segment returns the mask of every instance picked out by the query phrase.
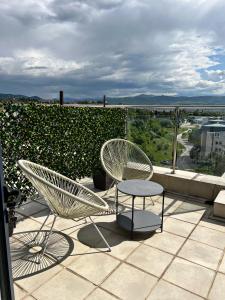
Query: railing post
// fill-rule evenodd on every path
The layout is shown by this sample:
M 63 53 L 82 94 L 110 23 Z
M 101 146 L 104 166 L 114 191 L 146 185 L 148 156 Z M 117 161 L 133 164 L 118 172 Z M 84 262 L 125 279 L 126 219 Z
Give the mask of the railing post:
M 128 108 L 126 106 L 125 110 L 126 112 L 125 123 L 125 139 L 128 139 Z
M 103 107 L 107 106 L 106 105 L 106 95 L 104 95 L 103 98 Z
M 173 147 L 173 159 L 172 170 L 172 174 L 175 174 L 176 168 L 177 152 L 177 139 L 179 124 L 179 107 L 176 107 L 174 113 L 175 117 L 174 122 L 174 130 Z
M 60 102 L 59 100 L 61 106 L 62 105 L 64 104 L 64 98 L 63 91 L 60 91 L 59 94 L 59 98 Z

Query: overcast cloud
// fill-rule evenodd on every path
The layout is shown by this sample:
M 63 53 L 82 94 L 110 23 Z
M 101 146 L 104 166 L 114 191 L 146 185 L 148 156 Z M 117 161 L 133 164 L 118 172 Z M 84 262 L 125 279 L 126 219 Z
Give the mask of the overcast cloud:
M 121 96 L 141 93 L 156 94 L 187 95 L 225 95 L 225 0 L 82 0 L 78 1 L 66 0 L 0 0 L 0 93 L 19 93 L 27 95 L 36 95 L 44 97 L 56 97 L 60 88 L 65 91 L 66 96 L 75 97 L 99 97 L 105 94 L 109 96 Z

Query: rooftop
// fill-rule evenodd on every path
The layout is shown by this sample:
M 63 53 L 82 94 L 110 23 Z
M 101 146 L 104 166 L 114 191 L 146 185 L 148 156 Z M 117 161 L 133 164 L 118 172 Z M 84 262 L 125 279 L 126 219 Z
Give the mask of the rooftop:
M 20 300 L 43 299 L 48 300 L 67 299 L 105 300 L 122 299 L 175 300 L 186 299 L 197 300 L 204 299 L 217 300 L 224 299 L 225 289 L 225 223 L 211 219 L 211 208 L 198 198 L 192 198 L 177 194 L 167 193 L 165 199 L 165 210 L 164 229 L 163 233 L 157 232 L 152 235 L 136 235 L 132 241 L 127 233 L 118 227 L 115 221 L 115 215 L 94 216 L 94 220 L 106 238 L 112 248 L 112 252 L 106 252 L 106 249 L 91 223 L 81 220 L 77 222 L 58 218 L 55 224 L 54 233 L 51 237 L 47 251 L 50 255 L 43 258 L 41 264 L 36 264 L 36 253 L 30 253 L 27 246 L 32 241 L 48 213 L 48 209 L 43 199 L 39 198 L 29 201 L 19 208 L 17 213 L 19 222 L 11 241 L 12 260 L 16 299 Z M 146 199 L 146 209 L 160 214 L 161 208 L 161 200 L 160 196 L 153 197 L 154 206 L 150 200 Z M 131 197 L 120 195 L 119 200 L 123 209 L 129 209 L 131 204 Z M 112 190 L 105 198 L 109 202 L 114 200 L 114 191 Z M 135 205 L 137 209 L 142 207 L 142 198 L 136 198 Z M 92 180 L 85 179 L 81 182 L 92 188 Z M 49 230 L 50 220 L 42 231 Z M 102 196 L 104 192 L 95 191 Z

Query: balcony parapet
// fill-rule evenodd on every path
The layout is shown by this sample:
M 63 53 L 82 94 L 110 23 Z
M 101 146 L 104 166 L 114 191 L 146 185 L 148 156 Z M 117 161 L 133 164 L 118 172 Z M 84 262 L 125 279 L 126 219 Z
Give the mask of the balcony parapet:
M 214 200 L 220 191 L 225 189 L 225 177 L 221 177 L 203 174 L 187 171 L 180 170 L 176 170 L 176 174 L 171 174 L 171 169 L 169 168 L 154 166 L 154 174 L 151 180 L 155 181 L 163 185 L 166 190 L 168 191 L 186 195 L 194 197 L 202 198 L 207 200 L 214 201 Z

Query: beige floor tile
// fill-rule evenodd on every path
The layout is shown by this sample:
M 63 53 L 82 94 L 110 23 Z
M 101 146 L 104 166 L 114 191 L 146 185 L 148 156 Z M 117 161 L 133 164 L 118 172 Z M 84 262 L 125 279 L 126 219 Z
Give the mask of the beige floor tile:
M 158 277 L 162 275 L 162 274 L 173 258 L 173 256 L 167 253 L 161 251 L 157 249 L 144 245 L 142 245 L 138 248 L 128 257 L 127 262 L 128 262 Z
M 208 219 L 204 219 L 200 221 L 199 225 L 209 228 L 217 230 L 223 232 L 225 232 L 225 223 L 223 223 L 213 220 Z
M 225 298 L 225 275 L 223 274 L 217 273 L 216 277 L 211 290 L 208 299 L 211 300 L 224 300 Z
M 94 291 L 94 292 L 85 299 L 88 300 L 114 300 L 118 298 L 116 298 L 103 290 L 99 288 L 95 290 Z
M 38 274 L 16 281 L 17 284 L 25 290 L 29 292 L 30 293 L 32 292 L 39 287 L 44 283 L 50 279 L 52 277 L 58 272 L 63 269 L 62 268 L 62 267 L 58 265 L 54 267 L 49 269 L 50 270 L 45 270 L 42 272 Z
M 19 213 L 26 216 L 30 216 L 38 212 L 46 209 L 46 206 L 43 205 L 37 202 L 33 201 L 27 203 L 23 205 L 22 205 L 18 208 L 15 210 Z
M 208 245 L 222 249 L 224 249 L 225 245 L 225 233 L 219 231 L 204 227 L 201 226 L 197 226 L 191 235 L 190 238 L 191 239 L 208 244 Z
M 71 238 L 78 240 L 85 245 L 91 248 L 97 248 L 99 243 L 103 240 L 102 239 L 98 232 L 96 230 L 92 223 L 88 223 L 86 224 L 82 224 L 74 231 L 69 234 Z M 98 227 L 98 228 L 105 238 L 107 239 L 108 235 L 110 235 L 111 231 L 107 230 L 106 229 L 102 227 Z M 104 247 L 106 247 L 104 243 Z
M 14 285 L 14 292 L 15 298 L 16 300 L 20 300 L 25 297 L 27 293 L 15 284 Z
M 183 211 L 199 213 L 199 214 L 203 215 L 206 210 L 208 207 L 208 206 L 202 203 L 195 202 L 197 203 L 192 202 L 182 201 L 181 205 L 177 208 L 177 211 L 181 211 L 181 212 Z
M 133 267 L 126 264 L 123 264 L 112 273 L 102 285 L 103 288 L 109 291 L 119 297 L 125 300 L 141 300 L 145 299 L 156 282 L 158 280 L 153 276 L 149 275 Z
M 54 227 L 57 230 L 63 231 L 65 233 L 70 233 L 72 232 L 81 226 L 85 221 L 74 222 L 73 220 L 69 219 L 60 218 L 58 217 L 55 222 Z
M 112 215 L 99 216 L 94 220 L 97 226 L 104 228 L 119 234 L 126 234 L 126 233 L 123 229 L 119 227 L 116 221 L 116 217 L 113 213 Z
M 30 296 L 25 297 L 23 300 L 35 300 L 35 298 L 29 295 Z M 17 299 L 16 298 L 16 300 L 17 300 Z
M 219 271 L 223 273 L 225 273 L 225 254 L 222 259 L 221 263 L 219 267 Z
M 72 252 L 71 253 L 66 259 L 61 262 L 61 265 L 66 266 L 70 265 L 75 259 L 86 254 L 91 252 L 89 247 L 85 245 L 79 241 L 77 240 L 73 240 L 74 247 Z
M 177 213 L 177 212 L 171 215 L 171 217 L 175 218 L 176 219 L 191 223 L 196 224 L 199 222 L 202 217 L 202 215 L 198 213 L 194 212 L 182 211 L 184 212 L 181 212 Z
M 31 216 L 31 218 L 35 221 L 40 222 L 38 223 L 43 224 L 49 212 L 49 209 L 45 209 L 47 210 L 41 211 Z M 46 222 L 46 225 L 51 225 L 53 221 L 54 217 L 54 216 L 55 215 L 51 214 Z
M 15 234 L 20 232 L 24 232 L 36 230 L 39 230 L 41 225 L 37 222 L 31 219 L 32 218 L 28 218 L 26 219 L 21 221 L 17 223 L 16 228 L 15 227 L 14 232 Z
M 120 262 L 114 258 L 106 254 L 102 253 L 96 253 L 94 254 L 89 254 L 83 255 L 74 260 L 72 264 L 68 266 L 68 268 L 86 278 L 95 284 L 99 284 L 118 266 Z
M 33 294 L 35 298 L 42 300 L 75 300 L 79 300 L 83 299 L 93 290 L 95 286 L 87 281 L 83 279 L 69 271 L 63 270 L 53 278 L 48 281 L 37 290 Z
M 206 268 L 179 258 L 175 258 L 175 259 L 169 267 L 165 274 L 164 273 L 163 279 L 175 284 L 186 289 L 203 297 L 206 297 L 213 280 L 215 272 Z
M 148 300 L 182 300 L 180 299 L 187 300 L 201 300 L 202 298 L 184 290 L 183 289 L 173 285 L 163 280 L 160 280 L 147 299 Z
M 110 234 L 106 236 L 108 242 L 110 246 L 112 251 L 108 253 L 112 256 L 122 260 L 126 259 L 129 254 L 136 248 L 140 245 L 140 243 L 136 241 L 127 239 L 127 238 L 118 234 L 111 232 L 110 233 Z M 98 249 L 105 250 L 106 250 L 106 247 L 103 241 L 101 239 L 97 245 Z
M 194 228 L 195 226 L 196 225 L 185 222 L 169 217 L 169 219 L 168 217 L 164 223 L 164 230 L 174 234 L 179 235 L 185 237 L 187 237 L 191 232 Z
M 170 253 L 173 254 L 177 253 L 177 252 L 185 241 L 185 238 L 169 233 L 170 232 L 165 232 L 160 233 L 156 233 L 151 237 L 143 242 L 146 244 L 152 246 Z
M 178 256 L 199 264 L 212 269 L 216 270 L 223 253 L 223 251 L 221 250 L 192 240 L 188 240 L 182 248 L 180 252 L 179 251 Z

